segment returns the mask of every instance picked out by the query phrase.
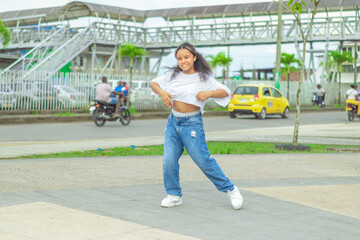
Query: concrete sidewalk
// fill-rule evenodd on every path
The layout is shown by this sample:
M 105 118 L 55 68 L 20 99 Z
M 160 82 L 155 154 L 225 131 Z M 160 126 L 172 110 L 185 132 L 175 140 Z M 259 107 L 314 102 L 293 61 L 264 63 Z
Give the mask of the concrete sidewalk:
M 88 158 L 74 159 L 48 159 L 4 160 L 0 161 L 0 239 L 5 240 L 73 240 L 133 240 L 204 239 L 208 240 L 301 239 L 313 240 L 326 239 L 357 239 L 360 235 L 360 154 L 274 154 L 252 155 L 218 155 L 214 156 L 226 174 L 240 189 L 244 197 L 243 209 L 233 210 L 226 194 L 217 191 L 188 156 L 182 156 L 180 163 L 180 173 L 183 190 L 183 205 L 175 208 L 165 209 L 160 207 L 160 203 L 165 194 L 162 182 L 162 156 Z

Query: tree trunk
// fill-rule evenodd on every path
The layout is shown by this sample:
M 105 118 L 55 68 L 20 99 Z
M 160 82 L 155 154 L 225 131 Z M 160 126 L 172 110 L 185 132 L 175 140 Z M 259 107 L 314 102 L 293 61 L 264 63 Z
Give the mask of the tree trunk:
M 224 84 L 225 76 L 225 68 L 223 68 L 222 73 L 222 84 Z
M 287 98 L 289 102 L 289 91 L 290 93 L 289 88 L 289 75 L 290 75 L 288 70 L 287 77 Z
M 282 0 L 279 0 L 278 3 L 278 19 L 277 36 L 276 55 L 276 65 L 274 74 L 275 86 L 278 90 L 280 90 L 281 66 L 281 49 L 282 31 L 282 4 L 283 4 Z
M 300 100 L 302 87 L 303 82 L 303 78 L 305 65 L 305 60 L 306 42 L 308 41 L 304 40 L 303 41 L 303 51 L 300 76 L 297 92 L 296 97 L 296 113 L 294 130 L 293 139 L 293 145 L 295 145 L 296 146 L 298 142 L 299 124 L 300 120 L 300 108 L 301 104 Z
M 358 51 L 357 43 L 355 40 L 355 47 L 354 62 L 354 84 L 357 84 L 357 73 L 358 75 L 357 71 L 358 73 L 357 68 L 357 62 L 358 56 L 357 49 Z
M 339 79 L 338 77 L 339 86 L 339 98 L 338 103 L 340 106 L 341 102 L 341 73 L 339 70 L 338 75 Z
M 130 75 L 129 84 L 128 99 L 128 104 L 130 108 L 131 106 L 131 96 L 132 86 L 133 70 L 133 64 L 134 60 L 132 59 L 130 59 Z

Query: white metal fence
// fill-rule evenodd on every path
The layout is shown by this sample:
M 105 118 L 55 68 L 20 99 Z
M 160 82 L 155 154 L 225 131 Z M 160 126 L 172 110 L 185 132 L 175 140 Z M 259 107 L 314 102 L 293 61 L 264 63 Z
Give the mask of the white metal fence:
M 0 110 L 63 110 L 86 109 L 96 96 L 96 86 L 101 80 L 102 75 L 98 74 L 94 75 L 82 73 L 59 73 L 51 76 L 46 72 L 37 71 L 24 78 L 19 71 L 8 71 L 0 76 Z M 161 99 L 151 93 L 150 88 L 145 91 L 143 87 L 149 86 L 150 77 L 142 76 L 134 76 L 132 93 L 131 98 L 132 106 L 137 109 L 162 108 L 163 106 Z M 129 86 L 128 76 L 112 75 L 105 75 L 109 81 L 115 84 L 119 81 L 126 81 Z
M 96 83 L 100 82 L 103 75 L 94 75 L 82 73 L 59 73 L 51 76 L 46 72 L 35 72 L 29 75 L 24 80 L 18 71 L 10 71 L 0 76 L 0 110 L 63 110 L 86 109 L 95 97 Z M 131 105 L 136 109 L 165 109 L 160 97 L 150 93 L 149 82 L 153 77 L 141 76 L 134 76 L 131 98 Z M 327 92 L 325 100 L 327 105 L 339 104 L 339 85 L 336 83 L 324 83 L 323 86 Z M 301 101 L 301 105 L 309 105 L 316 87 L 316 83 L 304 82 L 302 90 Z M 225 80 L 225 83 L 233 92 L 237 85 L 247 83 L 275 85 L 274 81 Z M 290 90 L 289 99 L 290 105 L 295 106 L 296 102 L 296 94 L 298 82 L 290 82 Z M 128 81 L 128 77 L 119 75 L 107 75 L 108 80 L 114 84 L 119 81 Z M 341 89 L 341 104 L 345 104 L 345 92 L 349 88 L 349 84 L 342 84 Z M 287 96 L 287 82 L 280 82 L 280 90 L 285 97 Z M 213 101 L 209 101 L 206 107 L 217 107 Z

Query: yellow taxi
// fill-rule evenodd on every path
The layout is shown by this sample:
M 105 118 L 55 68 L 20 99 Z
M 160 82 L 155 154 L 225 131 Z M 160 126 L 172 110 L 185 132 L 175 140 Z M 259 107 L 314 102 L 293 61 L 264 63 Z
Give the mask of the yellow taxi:
M 281 115 L 282 118 L 289 118 L 289 103 L 287 99 L 276 89 L 272 86 L 266 85 L 243 84 L 238 86 L 237 87 L 231 96 L 231 100 L 228 106 L 228 109 L 230 118 L 235 118 L 237 114 L 247 114 L 254 115 L 258 119 L 265 119 L 267 115 Z

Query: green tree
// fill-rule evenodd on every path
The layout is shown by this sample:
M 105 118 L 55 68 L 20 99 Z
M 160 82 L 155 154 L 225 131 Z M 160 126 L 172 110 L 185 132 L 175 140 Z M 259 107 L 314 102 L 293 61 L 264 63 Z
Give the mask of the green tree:
M 293 72 L 298 71 L 300 66 L 301 66 L 301 62 L 299 59 L 295 58 L 295 54 L 281 53 L 281 59 L 280 57 L 281 67 L 281 72 L 285 74 L 286 74 L 287 88 L 287 99 L 289 99 L 289 91 L 290 93 L 289 86 L 289 78 L 290 72 Z M 293 66 L 296 64 L 298 66 Z
M 218 65 L 217 60 L 214 55 L 208 55 L 205 57 L 209 59 L 208 61 L 213 69 L 215 69 Z
M 303 82 L 303 78 L 305 66 L 305 61 L 306 45 L 309 36 L 312 30 L 314 20 L 317 10 L 318 5 L 320 4 L 321 0 L 288 0 L 286 6 L 282 0 L 278 0 L 278 4 L 280 4 L 295 17 L 295 20 L 297 24 L 299 32 L 303 42 L 303 46 L 301 64 L 300 77 L 296 97 L 296 113 L 294 129 L 293 141 L 292 145 L 296 146 L 298 142 L 298 138 L 300 118 L 300 107 L 301 91 Z M 301 20 L 301 15 L 303 7 L 307 7 L 306 3 L 313 3 L 313 9 L 308 8 L 308 13 L 311 14 L 311 18 L 309 20 L 307 25 L 303 26 Z
M 9 43 L 11 39 L 11 33 L 7 27 L 6 27 L 1 18 L 0 19 L 0 40 L 2 40 L 3 46 L 4 49 Z
M 339 84 L 339 98 L 338 102 L 340 105 L 341 97 L 341 73 L 343 72 L 343 68 L 342 64 L 346 62 L 353 63 L 354 59 L 351 52 L 342 52 L 342 53 L 338 51 L 329 51 L 329 63 L 334 64 L 335 64 L 336 70 L 334 77 L 336 78 L 337 76 L 337 80 Z
M 123 59 L 125 57 L 129 58 L 130 62 L 130 66 L 129 73 L 130 73 L 129 86 L 128 101 L 131 106 L 130 96 L 132 88 L 133 69 L 135 60 L 138 59 L 138 60 L 147 55 L 148 54 L 146 50 L 129 43 L 125 45 L 120 47 L 119 51 L 118 49 L 119 58 Z
M 224 85 L 224 81 L 226 77 L 226 70 L 225 70 L 230 64 L 233 60 L 234 59 L 230 57 L 226 57 L 225 52 L 219 52 L 216 56 L 210 55 L 209 55 L 206 57 L 210 59 L 209 62 L 212 68 L 214 69 L 218 66 L 222 66 L 222 82 Z

